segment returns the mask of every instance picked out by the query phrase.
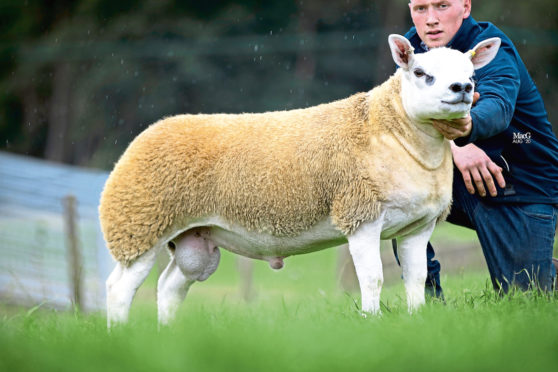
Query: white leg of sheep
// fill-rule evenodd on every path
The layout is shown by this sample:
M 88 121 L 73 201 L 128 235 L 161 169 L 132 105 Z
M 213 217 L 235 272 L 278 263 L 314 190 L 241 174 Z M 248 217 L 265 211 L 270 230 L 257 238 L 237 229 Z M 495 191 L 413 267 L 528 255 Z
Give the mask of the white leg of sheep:
M 353 234 L 348 237 L 349 249 L 352 256 L 361 292 L 362 312 L 364 313 L 380 314 L 380 294 L 383 281 L 383 272 L 380 251 L 380 239 L 383 220 L 383 215 L 375 221 L 362 224 Z
M 159 324 L 164 325 L 168 324 L 174 317 L 179 306 L 184 300 L 187 294 L 189 288 L 195 281 L 195 279 L 188 279 L 182 272 L 176 263 L 175 257 L 172 257 L 171 261 L 159 278 L 157 289 L 157 299 Z
M 398 247 L 401 264 L 407 297 L 408 312 L 412 313 L 425 303 L 424 286 L 427 275 L 427 267 L 426 246 L 435 226 L 436 220 L 425 226 L 422 230 L 399 239 Z
M 106 282 L 107 302 L 107 322 L 109 329 L 113 324 L 127 322 L 128 315 L 132 300 L 137 290 L 147 277 L 156 260 L 156 250 L 152 249 L 141 256 L 128 266 L 118 263 L 116 267 L 110 275 Z

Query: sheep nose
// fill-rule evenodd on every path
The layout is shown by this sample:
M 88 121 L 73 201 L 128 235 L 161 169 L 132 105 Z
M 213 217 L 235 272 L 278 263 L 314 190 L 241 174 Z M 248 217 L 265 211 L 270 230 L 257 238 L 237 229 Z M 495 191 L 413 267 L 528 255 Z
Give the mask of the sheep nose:
M 454 92 L 457 93 L 464 92 L 469 93 L 472 91 L 473 87 L 471 83 L 467 83 L 463 84 L 459 83 L 454 83 L 450 85 L 449 89 Z

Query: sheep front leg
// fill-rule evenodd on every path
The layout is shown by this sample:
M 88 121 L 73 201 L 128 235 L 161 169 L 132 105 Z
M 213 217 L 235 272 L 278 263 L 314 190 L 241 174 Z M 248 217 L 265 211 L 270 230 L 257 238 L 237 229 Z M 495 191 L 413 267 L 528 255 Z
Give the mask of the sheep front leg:
M 348 237 L 349 248 L 354 264 L 361 292 L 361 299 L 363 315 L 370 313 L 377 315 L 381 314 L 380 307 L 380 294 L 383 281 L 383 275 L 382 264 L 380 254 L 380 239 L 382 223 L 382 218 L 375 221 L 362 224 L 353 234 Z
M 422 229 L 410 235 L 405 236 L 399 239 L 399 253 L 405 286 L 407 297 L 407 304 L 409 313 L 416 311 L 425 301 L 424 288 L 427 275 L 427 266 L 426 247 L 435 226 L 436 221 L 434 220 Z

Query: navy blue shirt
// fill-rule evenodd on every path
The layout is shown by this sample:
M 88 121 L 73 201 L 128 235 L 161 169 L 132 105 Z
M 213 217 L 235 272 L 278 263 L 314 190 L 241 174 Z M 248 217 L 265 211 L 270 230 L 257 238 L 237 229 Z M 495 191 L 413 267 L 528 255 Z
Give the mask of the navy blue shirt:
M 496 57 L 486 66 L 475 71 L 476 91 L 480 92 L 480 98 L 471 111 L 473 125 L 471 134 L 467 137 L 456 139 L 455 143 L 460 146 L 473 143 L 485 151 L 490 158 L 504 169 L 504 175 L 507 185 L 505 189 L 498 188 L 498 196 L 483 199 L 500 202 L 541 203 L 558 204 L 558 141 L 549 122 L 542 98 L 512 42 L 504 33 L 490 22 L 476 22 L 472 17 L 468 17 L 447 47 L 464 52 L 471 50 L 477 43 L 492 37 L 499 37 L 502 43 Z M 406 35 L 415 49 L 415 53 L 421 53 L 427 50 L 413 26 Z

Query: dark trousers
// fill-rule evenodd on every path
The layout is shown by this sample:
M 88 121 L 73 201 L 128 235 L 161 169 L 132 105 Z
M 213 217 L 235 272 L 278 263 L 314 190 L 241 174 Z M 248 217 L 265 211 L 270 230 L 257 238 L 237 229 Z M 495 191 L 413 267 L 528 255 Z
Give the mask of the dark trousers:
M 448 222 L 475 230 L 480 242 L 494 288 L 507 292 L 512 284 L 524 290 L 531 288 L 535 285 L 544 290 L 552 290 L 556 272 L 552 260 L 553 247 L 558 215 L 558 208 L 550 204 L 511 204 L 490 202 L 490 196 L 482 198 L 476 192 L 473 196 L 466 190 L 460 171 L 454 170 L 453 203 Z M 441 294 L 440 275 L 440 263 L 434 258 L 435 254 L 433 247 L 429 242 L 427 249 L 428 269 L 427 286 Z

